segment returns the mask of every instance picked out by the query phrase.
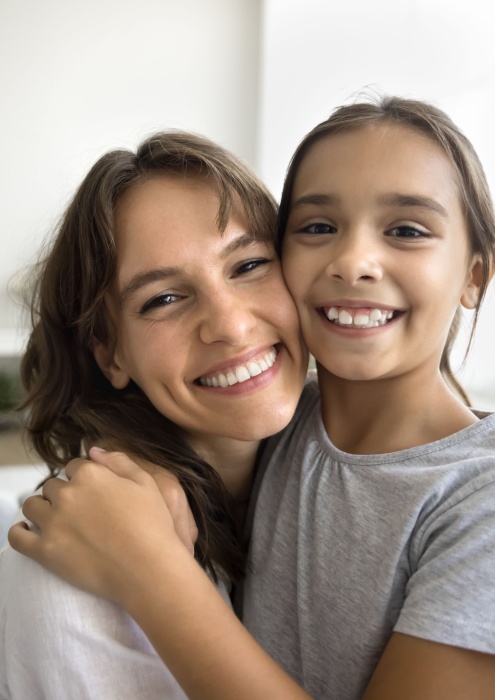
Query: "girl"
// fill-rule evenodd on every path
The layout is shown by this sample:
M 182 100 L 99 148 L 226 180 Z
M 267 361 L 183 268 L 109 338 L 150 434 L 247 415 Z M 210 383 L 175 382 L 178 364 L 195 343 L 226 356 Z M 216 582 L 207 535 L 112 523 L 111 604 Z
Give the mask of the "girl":
M 309 387 L 289 428 L 270 442 L 261 464 L 242 614 L 249 630 L 282 667 L 314 697 L 339 699 L 489 700 L 495 686 L 495 547 L 493 543 L 495 482 L 495 418 L 470 411 L 456 394 L 448 358 L 460 305 L 478 311 L 493 271 L 495 224 L 486 179 L 472 146 L 443 113 L 423 103 L 395 98 L 341 108 L 303 140 L 290 165 L 282 199 L 279 228 L 285 277 L 299 311 L 304 337 L 317 362 L 321 398 Z M 236 622 L 178 540 L 164 506 L 156 509 L 155 489 L 138 481 L 133 464 L 121 454 L 91 453 L 108 471 L 84 463 L 69 485 L 50 482 L 47 495 L 52 506 L 31 499 L 24 512 L 42 527 L 41 537 L 17 526 L 10 535 L 15 546 L 74 582 L 118 601 L 136 618 L 192 698 L 300 698 L 308 696 L 288 680 Z M 133 572 L 122 554 L 134 539 L 130 526 L 96 547 L 96 534 L 109 531 L 97 511 L 112 506 L 104 491 L 96 492 L 90 482 L 101 472 L 119 492 L 120 505 L 139 502 L 139 529 L 153 535 L 147 545 L 149 570 Z M 77 556 L 89 556 L 98 577 L 90 578 L 77 570 Z M 78 497 L 73 516 L 63 503 L 71 492 L 71 506 Z M 151 585 L 160 576 L 161 590 Z M 114 511 L 111 522 L 123 519 Z
M 274 247 L 276 206 L 265 188 L 241 162 L 207 140 L 189 134 L 169 133 L 148 138 L 135 153 L 117 150 L 101 158 L 84 180 L 67 212 L 41 270 L 33 314 L 33 329 L 21 371 L 27 388 L 28 430 L 37 451 L 54 472 L 81 451 L 81 442 L 104 440 L 132 451 L 165 489 L 172 473 L 183 486 L 197 523 L 196 557 L 227 601 L 229 581 L 239 579 L 244 564 L 235 521 L 241 523 L 251 484 L 253 466 L 260 440 L 285 427 L 294 412 L 306 374 L 306 353 L 301 343 L 295 308 L 285 286 Z M 0 697 L 18 700 L 97 698 L 184 698 L 184 694 L 136 624 L 123 611 L 107 601 L 84 594 L 8 548 L 0 555 Z M 140 566 L 140 556 L 129 552 L 134 566 Z M 78 561 L 90 576 L 90 561 Z

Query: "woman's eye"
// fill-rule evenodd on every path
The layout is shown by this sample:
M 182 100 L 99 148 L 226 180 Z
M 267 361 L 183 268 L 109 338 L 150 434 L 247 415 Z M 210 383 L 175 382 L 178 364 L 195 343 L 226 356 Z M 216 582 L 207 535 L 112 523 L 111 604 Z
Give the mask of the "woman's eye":
M 305 233 L 317 235 L 333 234 L 337 231 L 336 227 L 330 224 L 324 223 L 314 223 L 309 225 L 305 226 L 298 230 L 298 233 Z
M 272 260 L 268 258 L 259 258 L 247 261 L 238 266 L 235 271 L 235 275 L 240 275 L 245 274 L 257 269 L 262 266 L 269 264 Z
M 397 238 L 426 238 L 431 237 L 429 233 L 413 226 L 409 225 L 403 225 L 394 227 L 388 231 L 387 230 L 387 235 Z
M 153 309 L 168 306 L 183 298 L 178 295 L 170 293 L 165 294 L 161 294 L 153 298 L 144 304 L 140 310 L 139 314 L 144 314 Z

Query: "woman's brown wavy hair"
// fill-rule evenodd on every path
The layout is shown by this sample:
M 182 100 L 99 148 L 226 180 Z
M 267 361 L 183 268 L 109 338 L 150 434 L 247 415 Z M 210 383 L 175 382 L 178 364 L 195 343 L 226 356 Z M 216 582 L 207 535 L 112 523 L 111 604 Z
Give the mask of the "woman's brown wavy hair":
M 472 253 L 478 253 L 482 261 L 482 282 L 473 320 L 469 346 L 472 340 L 480 309 L 491 276 L 495 247 L 495 218 L 490 191 L 482 165 L 472 144 L 462 132 L 444 112 L 426 102 L 391 96 L 343 106 L 336 109 L 328 119 L 319 124 L 306 135 L 297 148 L 288 167 L 279 210 L 277 241 L 280 251 L 290 211 L 294 182 L 301 164 L 310 149 L 319 141 L 334 134 L 346 132 L 381 123 L 400 126 L 414 130 L 430 139 L 442 149 L 450 161 L 457 175 L 460 195 L 467 223 Z M 468 397 L 452 371 L 450 360 L 451 351 L 460 326 L 461 312 L 460 307 L 456 313 L 442 355 L 440 369 L 447 382 L 468 405 Z
M 103 439 L 123 450 L 161 466 L 176 474 L 186 493 L 199 530 L 195 558 L 215 577 L 213 562 L 235 580 L 242 574 L 243 556 L 232 519 L 229 498 L 215 470 L 195 453 L 178 427 L 159 412 L 133 381 L 123 390 L 114 389 L 95 363 L 90 347 L 93 337 L 107 344 L 114 336 L 111 322 L 104 303 L 105 294 L 114 275 L 116 260 L 114 228 L 114 211 L 120 196 L 134 184 L 154 176 L 192 177 L 204 179 L 219 195 L 218 226 L 220 232 L 225 229 L 233 206 L 241 204 L 251 231 L 259 238 L 274 243 L 277 211 L 273 198 L 257 177 L 237 158 L 205 138 L 182 132 L 158 133 L 145 140 L 136 151 L 116 150 L 101 157 L 85 178 L 63 216 L 54 239 L 39 266 L 31 307 L 32 330 L 20 372 L 27 393 L 21 407 L 28 410 L 27 435 L 36 451 L 55 474 L 71 459 L 82 454 L 82 443 Z

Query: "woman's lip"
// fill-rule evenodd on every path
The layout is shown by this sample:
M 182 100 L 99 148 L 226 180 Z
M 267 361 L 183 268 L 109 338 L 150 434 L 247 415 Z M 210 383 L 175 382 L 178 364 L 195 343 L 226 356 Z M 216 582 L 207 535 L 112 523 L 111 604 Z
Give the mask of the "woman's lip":
M 268 352 L 274 349 L 277 353 L 282 343 L 275 343 L 256 348 L 234 358 L 230 358 L 218 364 L 211 366 L 194 380 L 197 384 L 200 378 L 204 378 L 219 373 L 224 373 L 248 362 L 264 356 Z
M 277 375 L 280 369 L 285 346 L 278 344 L 275 346 L 270 346 L 270 349 L 263 354 L 265 358 L 269 353 L 272 357 L 267 366 L 258 373 L 253 376 L 245 377 L 241 380 L 231 383 L 226 375 L 231 372 L 219 373 L 198 378 L 194 384 L 200 390 L 212 391 L 220 395 L 225 394 L 229 396 L 236 396 L 250 393 L 264 387 L 269 386 L 274 377 Z M 218 379 L 221 373 L 228 383 L 208 384 L 205 381 L 217 376 Z M 247 362 L 255 362 L 257 361 L 253 358 Z

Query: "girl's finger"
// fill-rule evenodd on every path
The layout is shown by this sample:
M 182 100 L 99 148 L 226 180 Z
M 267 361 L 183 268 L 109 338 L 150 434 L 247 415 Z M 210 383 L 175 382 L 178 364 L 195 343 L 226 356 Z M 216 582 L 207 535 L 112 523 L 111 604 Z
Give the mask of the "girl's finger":
M 41 492 L 43 498 L 50 503 L 53 503 L 57 496 L 61 488 L 67 487 L 68 483 L 60 478 L 54 477 L 49 479 L 43 484 Z
M 67 464 L 64 471 L 68 479 L 70 480 L 81 466 L 82 465 L 88 462 L 88 460 L 83 458 L 74 458 Z
M 94 462 L 105 466 L 118 476 L 140 481 L 143 474 L 143 469 L 136 464 L 133 460 L 124 453 L 120 452 L 113 452 L 107 451 L 99 447 L 92 447 L 89 451 L 89 455 Z
M 32 558 L 37 558 L 34 556 L 39 540 L 39 535 L 29 530 L 28 526 L 23 520 L 13 525 L 8 532 L 8 539 L 9 543 L 13 549 Z
M 35 524 L 41 530 L 49 514 L 51 507 L 50 503 L 40 495 L 35 495 L 27 498 L 24 502 L 22 508 L 23 515 L 30 521 Z

